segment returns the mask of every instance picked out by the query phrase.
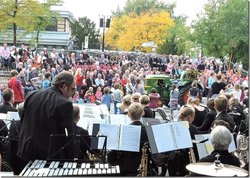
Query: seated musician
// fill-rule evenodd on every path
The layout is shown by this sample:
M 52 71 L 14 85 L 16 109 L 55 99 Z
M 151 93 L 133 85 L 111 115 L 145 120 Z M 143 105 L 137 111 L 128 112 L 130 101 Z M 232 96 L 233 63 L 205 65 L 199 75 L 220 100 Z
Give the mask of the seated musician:
M 170 158 L 168 162 L 168 166 L 169 176 L 184 176 L 188 174 L 188 172 L 186 169 L 186 164 L 187 166 L 190 162 L 189 151 L 191 150 L 187 149 L 183 149 L 181 150 L 177 150 L 172 152 Z M 182 107 L 179 112 L 179 119 L 182 121 L 188 121 L 189 125 L 189 129 L 190 133 L 192 139 L 195 139 L 194 135 L 199 134 L 197 127 L 195 127 L 192 123 L 194 119 L 195 115 L 195 112 L 193 108 L 188 106 L 184 107 Z M 195 156 L 196 159 L 198 159 L 198 153 L 197 148 L 195 144 L 193 144 L 193 149 Z M 192 160 L 195 161 L 197 160 Z
M 233 154 L 228 152 L 228 148 L 232 140 L 232 137 L 230 132 L 229 129 L 222 125 L 218 125 L 213 128 L 212 127 L 212 131 L 210 135 L 211 142 L 214 149 L 211 154 L 205 157 L 200 159 L 198 162 L 214 162 L 217 158 L 216 159 L 216 154 L 220 154 L 219 159 L 221 163 L 240 167 L 240 163 L 239 158 L 238 158 L 234 155 Z
M 76 136 L 74 140 L 75 150 L 75 158 L 86 160 L 88 160 L 87 151 L 88 149 L 89 151 L 90 143 L 90 137 L 87 137 L 89 135 L 88 131 L 84 129 L 81 127 L 77 126 L 77 124 L 80 119 L 80 110 L 79 106 L 75 106 L 74 104 L 73 109 L 73 122 L 72 126 L 73 130 L 73 134 Z M 84 137 L 85 135 L 86 137 Z
M 142 116 L 144 113 L 143 109 L 140 103 L 134 102 L 129 106 L 128 111 L 128 115 L 131 121 L 130 125 L 134 125 L 142 127 L 141 128 L 140 148 L 140 152 L 130 152 L 122 151 L 116 152 L 118 151 L 112 151 L 109 156 L 109 162 L 112 164 L 118 164 L 120 167 L 121 176 L 137 176 L 138 172 L 137 170 L 141 162 L 142 151 L 142 147 L 144 143 L 148 141 L 147 137 L 146 130 L 141 121 L 140 120 Z
M 143 107 L 144 111 L 144 113 L 143 117 L 148 118 L 155 118 L 155 113 L 151 110 L 149 106 L 150 98 L 146 95 L 142 95 L 139 99 L 139 101 Z

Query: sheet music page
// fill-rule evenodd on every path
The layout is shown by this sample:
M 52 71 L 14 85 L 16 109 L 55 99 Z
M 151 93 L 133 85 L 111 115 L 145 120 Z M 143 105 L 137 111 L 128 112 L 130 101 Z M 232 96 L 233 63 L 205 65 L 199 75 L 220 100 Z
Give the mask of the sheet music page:
M 126 115 L 122 114 L 110 114 L 109 117 L 110 115 L 109 119 L 110 117 L 110 124 L 119 125 L 127 125 L 129 124 L 129 120 Z
M 103 104 L 102 104 L 100 105 L 99 106 L 101 111 L 103 115 L 109 115 L 110 114 L 108 110 L 107 105 Z
M 93 117 L 95 118 L 90 118 L 88 117 L 83 119 L 87 119 L 88 124 L 87 125 L 87 129 L 89 133 L 92 133 L 93 125 L 94 124 L 105 124 L 105 120 L 97 118 Z M 78 124 L 79 123 L 78 125 L 81 126 L 81 122 L 79 120 Z
M 0 119 L 2 120 L 6 120 L 7 116 L 8 115 L 4 113 L 0 113 Z
M 17 120 L 15 121 L 20 120 L 20 116 L 19 116 L 18 112 L 16 112 L 8 111 L 7 113 L 6 120 Z
M 173 122 L 171 123 L 173 132 L 175 137 L 174 136 L 175 140 L 176 144 L 177 144 L 177 148 L 180 149 L 189 148 L 193 147 L 192 142 L 191 136 L 188 128 L 186 125 L 186 124 L 185 120 L 184 122 Z
M 174 136 L 171 128 L 171 124 L 170 123 L 167 123 L 163 124 L 155 125 L 151 126 L 152 128 L 153 133 L 155 141 L 157 147 L 158 153 L 166 152 L 168 151 L 175 150 L 177 149 L 176 144 L 174 140 Z
M 122 125 L 121 128 L 120 139 L 119 146 L 119 150 L 125 151 L 138 152 L 140 151 L 140 146 L 141 130 L 141 126 L 129 125 Z
M 199 158 L 202 158 L 210 154 L 214 150 L 211 142 L 210 138 L 210 134 L 202 134 L 198 135 L 195 135 L 195 139 L 198 141 L 205 140 L 205 139 L 209 139 L 209 140 L 204 143 L 201 143 L 197 144 L 198 154 L 199 154 Z M 234 142 L 233 134 L 231 134 L 232 138 L 232 140 L 229 146 L 228 151 L 231 152 L 235 151 L 236 149 L 235 140 Z
M 112 150 L 118 150 L 119 146 L 118 147 L 119 142 L 120 126 L 116 125 L 106 124 L 100 124 L 100 127 L 98 135 L 100 136 L 102 135 L 107 136 L 107 149 Z M 104 139 L 106 138 L 99 138 L 98 147 L 100 149 L 102 149 L 104 144 Z
M 200 159 L 209 155 L 209 153 L 205 144 L 206 142 L 204 143 L 200 143 L 196 144 L 197 146 L 197 147 L 199 158 Z M 195 140 L 197 141 L 201 141 L 206 139 L 209 138 L 209 134 L 198 134 L 200 135 L 195 135 Z M 210 149 L 209 146 L 208 149 Z

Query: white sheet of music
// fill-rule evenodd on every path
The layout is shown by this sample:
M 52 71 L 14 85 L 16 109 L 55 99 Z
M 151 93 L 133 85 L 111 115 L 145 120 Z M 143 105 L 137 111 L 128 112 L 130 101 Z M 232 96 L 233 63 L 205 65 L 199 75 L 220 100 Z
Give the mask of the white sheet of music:
M 184 122 L 176 122 L 173 124 L 172 125 L 172 130 L 174 134 L 175 141 L 178 149 L 189 148 L 193 147 L 192 142 L 191 136 L 188 128 L 186 125 L 186 124 L 185 120 Z
M 152 129 L 155 141 L 157 147 L 158 153 L 166 152 L 168 151 L 177 149 L 176 146 L 176 144 L 174 138 L 173 131 L 172 133 L 171 125 L 166 123 L 167 124 L 161 124 L 152 126 Z
M 15 121 L 20 120 L 20 116 L 19 116 L 18 112 L 16 112 L 8 111 L 7 113 L 6 120 L 17 120 Z
M 141 130 L 141 126 L 127 125 L 123 125 L 121 126 L 120 137 L 120 141 L 119 146 L 120 144 L 119 150 L 125 151 L 138 152 L 140 151 L 140 146 Z
M 155 140 L 155 144 L 157 148 L 157 152 L 160 153 L 175 150 L 192 147 L 192 142 L 189 130 L 185 122 L 171 122 L 173 123 L 168 123 L 156 125 L 151 126 L 154 138 L 150 138 Z
M 128 125 L 130 121 L 130 120 L 126 115 L 120 114 L 110 114 L 109 117 L 110 124 L 119 125 Z
M 211 142 L 210 138 L 210 134 L 198 134 L 200 135 L 195 135 L 195 140 L 197 141 L 201 141 L 206 139 L 210 139 L 209 140 L 203 143 L 198 143 L 197 146 L 199 157 L 200 159 L 204 157 L 209 155 L 214 150 L 212 145 Z M 232 140 L 229 146 L 228 151 L 231 152 L 235 151 L 236 149 L 236 147 L 234 139 L 233 134 L 231 134 L 232 138 Z
M 119 148 L 118 143 L 120 131 L 120 126 L 116 125 L 106 124 L 100 124 L 99 132 L 98 135 L 100 136 L 102 135 L 107 136 L 107 149 L 114 150 L 118 150 Z M 104 143 L 104 138 L 99 138 L 98 147 L 100 150 L 103 147 Z

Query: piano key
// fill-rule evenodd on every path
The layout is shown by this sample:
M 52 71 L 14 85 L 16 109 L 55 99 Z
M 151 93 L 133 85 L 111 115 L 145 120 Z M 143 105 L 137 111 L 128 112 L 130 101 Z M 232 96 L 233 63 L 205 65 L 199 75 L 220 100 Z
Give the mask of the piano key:
M 24 174 L 23 176 L 28 176 L 32 170 L 30 167 Z
M 104 164 L 105 169 L 108 169 L 109 168 L 109 164 L 105 163 L 107 164 Z
M 62 176 L 64 171 L 64 168 L 60 168 L 59 173 L 58 171 L 58 176 Z
M 87 169 L 87 175 L 92 175 L 92 168 L 88 168 L 90 169 Z
M 95 169 L 96 167 L 98 170 L 99 166 L 99 163 L 96 163 L 95 165 Z
M 36 165 L 39 161 L 40 160 L 35 160 L 30 167 L 32 169 L 33 167 L 34 169 Z
M 93 168 L 92 173 L 94 175 L 98 174 L 97 173 L 97 169 Z
M 60 163 L 59 161 L 56 161 L 53 168 L 55 169 L 56 167 L 57 169 Z
M 69 169 L 64 169 L 63 176 L 67 176 L 68 174 Z
M 79 168 L 78 173 L 78 175 L 83 175 L 83 169 Z
M 116 174 L 116 168 L 114 167 L 111 168 L 111 173 L 114 174 Z
M 104 169 L 104 164 L 100 164 L 99 168 L 100 166 L 100 169 Z
M 48 177 L 54 176 L 53 175 L 53 174 L 55 170 L 56 169 L 51 168 L 51 170 L 49 172 Z
M 86 168 L 86 163 L 82 163 L 81 166 L 81 168 Z
M 61 169 L 57 168 L 56 168 L 53 174 L 53 176 L 58 176 L 59 170 Z
M 86 166 L 87 169 L 91 168 L 90 167 L 90 163 L 87 163 Z
M 44 168 L 46 164 L 46 160 L 43 160 L 40 168 Z
M 120 168 L 118 164 L 116 167 L 116 173 L 119 174 L 120 174 Z
M 106 169 L 102 169 L 101 172 L 102 170 L 102 174 L 107 174 L 107 173 Z
M 73 175 L 73 169 L 69 169 L 68 175 Z
M 111 174 L 111 168 L 108 168 L 107 170 L 107 174 Z
M 85 169 L 83 171 L 83 175 L 87 175 L 88 171 L 89 170 Z
M 55 161 L 52 161 L 49 166 L 49 168 L 53 168 L 55 163 Z
M 73 175 L 78 175 L 78 168 L 75 168 L 73 172 Z
M 75 161 L 72 165 L 72 168 L 76 168 L 77 167 L 77 163 Z
M 68 168 L 72 168 L 72 164 L 74 163 L 70 162 L 68 164 Z
M 98 169 L 97 172 L 97 174 L 101 175 L 102 174 L 102 170 L 100 169 Z
M 40 166 L 42 162 L 42 160 L 39 160 L 35 167 L 35 169 L 41 168 L 40 167 Z
M 67 168 L 68 166 L 68 162 L 64 162 L 63 167 L 63 168 Z

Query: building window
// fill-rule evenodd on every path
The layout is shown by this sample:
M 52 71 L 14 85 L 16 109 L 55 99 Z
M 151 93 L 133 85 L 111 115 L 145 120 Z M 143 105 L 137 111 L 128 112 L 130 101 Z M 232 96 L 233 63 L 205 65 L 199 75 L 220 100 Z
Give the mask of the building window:
M 57 19 L 54 17 L 52 17 L 51 20 L 51 24 L 45 28 L 45 31 L 57 31 Z

